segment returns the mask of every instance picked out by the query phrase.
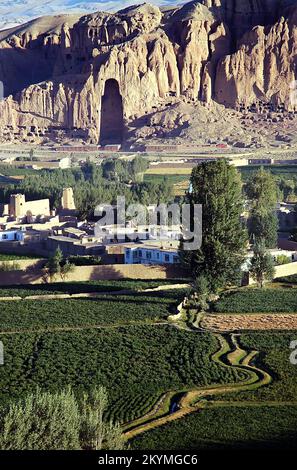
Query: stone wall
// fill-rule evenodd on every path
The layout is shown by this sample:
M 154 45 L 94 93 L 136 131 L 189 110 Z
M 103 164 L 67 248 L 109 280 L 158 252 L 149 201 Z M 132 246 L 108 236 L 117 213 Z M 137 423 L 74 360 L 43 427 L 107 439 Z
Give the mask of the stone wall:
M 12 265 L 16 262 L 22 271 L 23 271 L 35 269 L 42 269 L 44 266 L 47 260 L 45 259 L 27 259 L 29 260 L 23 259 L 19 260 L 15 259 L 17 260 L 12 260 L 4 261 L 6 260 L 1 261 L 0 259 L 0 265 L 3 263 L 10 264 L 8 265 Z M 0 283 L 1 285 L 1 280 Z
M 83 281 L 100 280 L 135 279 L 160 280 L 171 279 L 176 279 L 187 278 L 186 274 L 182 269 L 175 266 L 155 266 L 133 265 L 104 265 L 102 266 L 84 266 L 76 267 L 73 273 L 69 275 L 66 281 L 68 282 Z M 33 269 L 26 272 L 22 271 L 16 271 L 1 273 L 0 271 L 0 285 L 6 286 L 13 285 L 39 284 L 43 283 L 42 271 L 37 269 Z M 57 278 L 56 281 L 60 282 L 61 278 Z
M 293 262 L 291 263 L 290 263 L 278 266 L 275 267 L 275 272 L 274 279 L 277 279 L 297 274 L 297 262 Z M 257 283 L 250 277 L 248 273 L 245 275 L 244 285 L 253 285 Z

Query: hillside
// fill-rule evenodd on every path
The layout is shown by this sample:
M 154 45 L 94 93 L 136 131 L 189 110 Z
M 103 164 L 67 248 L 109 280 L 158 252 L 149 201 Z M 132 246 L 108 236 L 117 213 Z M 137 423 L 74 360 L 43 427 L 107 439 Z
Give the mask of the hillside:
M 187 141 L 200 144 L 221 140 L 237 146 L 294 144 L 295 115 L 296 103 L 294 92 L 297 33 L 296 22 L 297 0 L 201 0 L 180 6 L 161 8 L 148 4 L 129 7 L 114 13 L 98 12 L 85 15 L 75 14 L 42 17 L 22 25 L 0 32 L 0 78 L 4 86 L 5 100 L 0 103 L 0 117 L 1 121 L 0 142 L 32 142 L 36 143 L 78 141 L 93 143 L 140 143 L 148 137 L 158 142 Z

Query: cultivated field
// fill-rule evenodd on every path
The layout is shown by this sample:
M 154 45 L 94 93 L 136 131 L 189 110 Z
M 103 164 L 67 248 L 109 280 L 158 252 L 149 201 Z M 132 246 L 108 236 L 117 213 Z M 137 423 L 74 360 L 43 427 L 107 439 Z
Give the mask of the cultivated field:
M 297 333 L 247 332 L 239 334 L 220 334 L 179 325 L 168 319 L 189 289 L 166 281 L 160 290 L 155 290 L 160 281 L 114 281 L 110 282 L 61 283 L 33 286 L 0 288 L 0 296 L 6 300 L 0 301 L 0 337 L 4 344 L 5 364 L 0 369 L 0 405 L 24 396 L 38 386 L 44 390 L 56 391 L 70 384 L 78 395 L 100 383 L 107 387 L 109 394 L 108 417 L 122 423 L 124 435 L 133 448 L 188 448 L 190 440 L 197 449 L 247 445 L 253 439 L 261 446 L 271 445 L 275 438 L 282 444 L 282 436 L 288 433 L 295 438 L 297 419 L 296 405 L 297 367 L 290 364 L 290 342 L 297 337 Z M 273 304 L 276 308 L 269 315 L 280 320 L 284 313 L 295 319 L 296 289 L 282 285 L 274 289 L 242 289 L 225 294 L 212 307 L 215 312 L 207 314 L 208 318 L 222 317 L 237 321 L 237 317 L 253 319 Z M 54 296 L 65 294 L 86 295 L 85 298 L 58 299 Z M 263 419 L 259 424 L 256 419 L 256 407 Z M 281 432 L 277 435 L 267 431 L 278 427 Z M 226 422 L 224 432 L 215 424 Z M 238 440 L 235 439 L 234 428 L 239 429 Z M 290 411 L 289 417 L 285 418 L 285 409 Z M 261 442 L 259 437 L 262 431 L 264 436 Z M 17 295 L 21 300 L 12 300 Z M 48 295 L 46 301 L 41 295 Z M 252 313 L 253 308 L 259 313 Z

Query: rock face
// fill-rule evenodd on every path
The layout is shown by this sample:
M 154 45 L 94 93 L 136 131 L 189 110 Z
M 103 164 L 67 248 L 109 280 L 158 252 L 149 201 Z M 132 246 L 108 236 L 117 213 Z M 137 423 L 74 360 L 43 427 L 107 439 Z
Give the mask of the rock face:
M 163 9 L 147 4 L 131 7 L 114 14 L 100 12 L 83 16 L 67 15 L 40 18 L 20 27 L 0 32 L 0 79 L 3 83 L 6 98 L 0 102 L 1 140 L 47 141 L 62 134 L 70 138 L 81 138 L 91 143 L 120 141 L 124 136 L 124 126 L 154 111 L 179 102 L 193 103 L 200 101 L 210 105 L 214 101 L 240 110 L 255 106 L 263 110 L 272 105 L 288 111 L 297 109 L 291 88 L 295 78 L 297 0 L 199 0 L 180 7 Z

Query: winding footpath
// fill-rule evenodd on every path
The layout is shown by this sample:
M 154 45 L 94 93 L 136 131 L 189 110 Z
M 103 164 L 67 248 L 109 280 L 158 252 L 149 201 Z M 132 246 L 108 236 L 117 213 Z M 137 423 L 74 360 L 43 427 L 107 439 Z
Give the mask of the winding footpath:
M 244 391 L 252 391 L 269 384 L 272 380 L 271 376 L 265 371 L 253 365 L 252 362 L 258 353 L 258 351 L 246 351 L 239 346 L 236 334 L 224 336 L 216 334 L 220 346 L 217 352 L 212 355 L 212 360 L 221 366 L 244 371 L 246 377 L 243 381 L 227 384 L 217 384 L 205 387 L 196 388 L 182 394 L 177 392 L 168 392 L 164 394 L 151 411 L 142 417 L 127 424 L 124 428 L 124 437 L 128 440 L 148 431 L 182 418 L 207 406 L 207 404 L 202 398 Z M 168 410 L 168 401 L 174 400 L 181 395 L 177 404 L 177 410 L 171 413 Z M 216 402 L 216 406 L 224 406 L 224 402 Z

